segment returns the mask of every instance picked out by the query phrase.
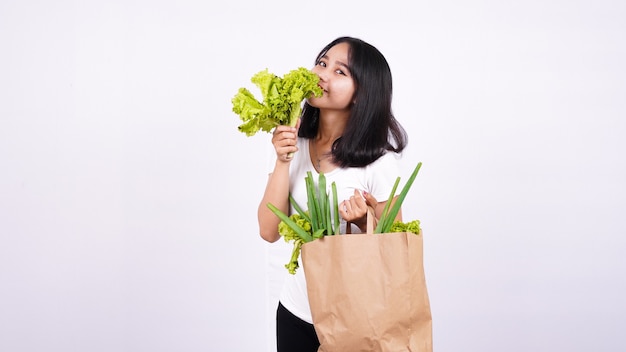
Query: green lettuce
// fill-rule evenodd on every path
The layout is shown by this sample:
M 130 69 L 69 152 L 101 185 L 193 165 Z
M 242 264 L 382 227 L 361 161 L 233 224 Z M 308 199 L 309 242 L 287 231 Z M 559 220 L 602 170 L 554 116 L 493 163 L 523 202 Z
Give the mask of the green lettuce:
M 395 220 L 391 226 L 389 230 L 389 232 L 393 233 L 396 232 L 408 232 L 419 235 L 421 232 L 420 221 L 418 220 L 414 220 L 407 222 L 406 223 L 398 220 Z
M 237 129 L 248 136 L 255 135 L 258 131 L 271 132 L 277 125 L 284 125 L 295 126 L 301 113 L 303 100 L 312 96 L 322 96 L 323 92 L 319 85 L 319 77 L 310 70 L 301 67 L 287 73 L 282 78 L 265 69 L 255 74 L 251 80 L 260 90 L 263 97 L 262 101 L 257 100 L 253 94 L 245 87 L 240 88 L 232 100 L 232 110 L 240 117 L 243 122 Z

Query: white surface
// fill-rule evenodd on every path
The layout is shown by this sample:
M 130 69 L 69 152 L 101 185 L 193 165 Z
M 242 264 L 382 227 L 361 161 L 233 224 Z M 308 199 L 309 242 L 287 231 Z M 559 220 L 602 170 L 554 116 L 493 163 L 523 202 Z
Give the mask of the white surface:
M 626 340 L 619 329 L 626 325 L 625 231 L 622 219 L 626 211 L 626 135 L 625 5 L 619 1 L 554 2 L 417 2 L 410 11 L 403 2 L 346 1 L 329 3 L 259 2 L 153 1 L 138 0 L 98 2 L 58 1 L 3 1 L 0 5 L 0 204 L 0 351 L 232 351 L 273 350 L 274 304 L 290 249 L 288 245 L 262 243 L 256 232 L 256 209 L 266 178 L 269 140 L 263 136 L 248 138 L 236 131 L 237 121 L 229 102 L 239 86 L 251 87 L 250 76 L 263 68 L 281 74 L 298 66 L 309 66 L 324 44 L 341 35 L 359 36 L 378 47 L 388 57 L 394 76 L 394 111 L 410 133 L 404 179 L 419 160 L 424 165 L 405 204 L 404 215 L 422 220 L 425 236 L 426 268 L 434 319 L 434 342 L 436 351 L 617 351 L 626 349 Z

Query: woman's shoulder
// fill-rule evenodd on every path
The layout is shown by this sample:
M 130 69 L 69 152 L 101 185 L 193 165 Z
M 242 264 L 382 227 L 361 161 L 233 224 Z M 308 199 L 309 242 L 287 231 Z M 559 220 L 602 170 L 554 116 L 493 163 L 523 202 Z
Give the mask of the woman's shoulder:
M 368 167 L 373 168 L 387 168 L 392 167 L 397 168 L 402 157 L 402 155 L 393 151 L 387 151 L 381 156 L 369 165 Z
M 365 173 L 368 178 L 381 179 L 379 178 L 386 179 L 390 178 L 393 179 L 399 175 L 400 170 L 401 154 L 392 151 L 388 151 L 380 157 L 375 161 L 368 165 L 365 169 Z

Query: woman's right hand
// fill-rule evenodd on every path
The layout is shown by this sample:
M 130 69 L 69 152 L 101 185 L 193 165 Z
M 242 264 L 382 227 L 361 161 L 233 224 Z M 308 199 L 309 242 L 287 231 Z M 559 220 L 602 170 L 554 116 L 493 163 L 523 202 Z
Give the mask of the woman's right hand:
M 297 145 L 297 127 L 299 127 L 299 120 L 296 127 L 284 126 L 277 126 L 274 130 L 272 138 L 272 143 L 275 149 L 278 161 L 285 162 L 290 162 L 292 158 L 294 153 L 298 151 Z

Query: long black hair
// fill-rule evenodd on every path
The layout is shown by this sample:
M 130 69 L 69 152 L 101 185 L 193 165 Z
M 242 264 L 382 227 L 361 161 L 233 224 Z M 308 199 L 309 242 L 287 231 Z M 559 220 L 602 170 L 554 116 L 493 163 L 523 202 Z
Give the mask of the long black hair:
M 334 162 L 341 167 L 361 167 L 366 166 L 375 161 L 388 151 L 400 152 L 405 148 L 408 141 L 408 137 L 405 130 L 395 118 L 391 110 L 392 96 L 392 78 L 390 68 L 386 59 L 378 49 L 360 39 L 351 37 L 339 37 L 324 47 L 317 57 L 315 63 L 316 65 L 330 48 L 340 43 L 348 43 L 350 48 L 348 55 L 348 65 L 355 84 L 355 91 L 350 116 L 345 129 L 343 135 L 334 141 L 331 152 Z M 312 138 L 316 136 L 319 124 L 319 109 L 305 102 L 298 135 L 305 138 Z

